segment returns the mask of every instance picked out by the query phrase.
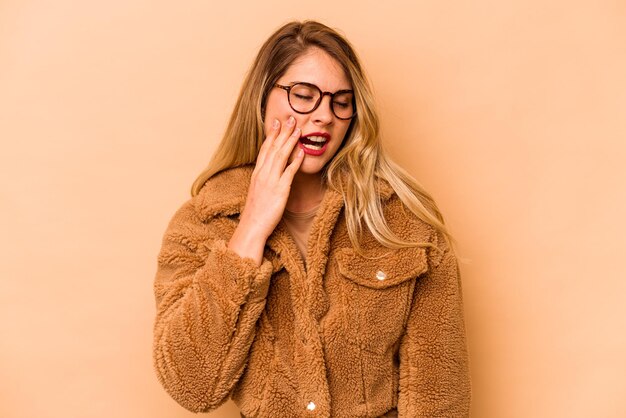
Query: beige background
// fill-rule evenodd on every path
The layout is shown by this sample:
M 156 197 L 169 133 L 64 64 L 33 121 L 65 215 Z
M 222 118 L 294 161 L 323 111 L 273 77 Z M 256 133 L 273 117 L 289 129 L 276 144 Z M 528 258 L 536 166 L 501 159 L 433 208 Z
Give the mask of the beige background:
M 0 217 L 2 268 L 0 292 L 0 417 L 192 417 L 164 392 L 152 371 L 151 348 L 155 308 L 151 286 L 162 235 L 173 212 L 189 197 L 189 187 L 216 147 L 246 71 L 261 43 L 276 28 L 292 18 L 315 18 L 340 29 L 355 45 L 375 86 L 383 120 L 385 145 L 393 157 L 433 193 L 459 241 L 461 255 L 470 260 L 462 265 L 473 387 L 472 417 L 625 417 L 626 329 L 624 248 L 626 199 L 624 160 L 626 156 L 626 2 L 619 0 L 556 1 L 552 0 L 366 2 L 260 2 L 58 1 L 0 0 Z M 209 416 L 237 417 L 237 409 L 230 401 Z

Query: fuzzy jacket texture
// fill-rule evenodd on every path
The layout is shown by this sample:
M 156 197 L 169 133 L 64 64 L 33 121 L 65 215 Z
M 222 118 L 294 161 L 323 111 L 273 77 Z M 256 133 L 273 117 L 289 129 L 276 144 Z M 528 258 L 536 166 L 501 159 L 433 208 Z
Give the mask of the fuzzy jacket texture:
M 407 210 L 386 180 L 379 180 L 377 188 L 383 203 L 385 217 L 392 231 L 406 240 L 433 242 L 442 252 L 426 248 L 389 249 L 380 245 L 365 227 L 362 240 L 366 258 L 353 251 L 345 223 L 342 195 L 328 188 L 312 225 L 307 248 L 307 268 L 282 219 L 267 241 L 261 266 L 227 248 L 245 203 L 254 165 L 226 169 L 211 178 L 196 197 L 192 197 L 177 210 L 164 233 L 154 284 L 157 311 L 154 326 L 153 360 L 157 378 L 172 398 L 189 411 L 208 412 L 232 398 L 245 417 L 273 418 L 326 417 L 469 417 L 471 391 L 468 354 L 466 342 L 461 281 L 456 258 L 439 233 Z

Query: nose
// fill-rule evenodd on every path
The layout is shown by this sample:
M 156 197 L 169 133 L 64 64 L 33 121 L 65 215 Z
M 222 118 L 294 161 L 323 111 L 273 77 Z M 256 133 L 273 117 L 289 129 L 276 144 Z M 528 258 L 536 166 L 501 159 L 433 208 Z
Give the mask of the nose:
M 334 115 L 331 108 L 332 103 L 331 102 L 332 98 L 329 95 L 325 95 L 322 99 L 320 104 L 315 110 L 311 116 L 314 122 L 318 124 L 322 124 L 326 125 L 329 124 L 333 121 Z

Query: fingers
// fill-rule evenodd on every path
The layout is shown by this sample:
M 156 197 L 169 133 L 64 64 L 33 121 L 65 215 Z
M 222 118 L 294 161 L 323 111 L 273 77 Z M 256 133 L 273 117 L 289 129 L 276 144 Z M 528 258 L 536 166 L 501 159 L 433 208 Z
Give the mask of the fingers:
M 279 122 L 277 128 L 275 123 L 273 123 L 271 130 L 264 142 L 257 158 L 257 166 L 260 166 L 259 171 L 265 175 L 276 176 L 273 178 L 280 178 L 286 166 L 288 159 L 292 152 L 294 146 L 300 137 L 301 132 L 299 128 L 295 128 L 295 117 L 291 116 L 283 125 Z
M 294 116 L 290 116 L 285 125 L 284 129 L 281 129 L 280 135 L 274 140 L 274 146 L 280 149 L 284 143 L 289 137 L 289 136 L 293 134 L 296 123 Z
M 290 156 L 292 154 L 294 147 L 299 140 L 301 133 L 300 128 L 295 128 L 292 133 L 288 137 L 284 139 L 279 148 L 274 155 L 274 159 L 271 163 L 272 169 L 272 174 L 280 177 L 284 171 Z
M 291 186 L 293 179 L 301 164 L 304 159 L 304 151 L 299 148 L 294 159 L 287 167 L 284 171 L 284 175 L 282 176 L 281 180 L 286 181 Z
M 272 144 L 274 140 L 280 132 L 280 123 L 276 118 L 272 123 L 269 134 L 267 136 L 264 140 L 259 150 L 259 155 L 258 153 L 256 165 L 258 167 L 262 166 L 269 148 Z

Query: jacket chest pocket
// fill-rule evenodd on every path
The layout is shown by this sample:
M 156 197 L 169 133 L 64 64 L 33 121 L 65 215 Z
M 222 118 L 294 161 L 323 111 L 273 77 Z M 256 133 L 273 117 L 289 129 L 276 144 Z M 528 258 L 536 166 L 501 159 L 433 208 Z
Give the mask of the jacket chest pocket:
M 370 251 L 366 251 L 364 255 L 360 255 L 351 248 L 343 248 L 337 252 L 337 264 L 340 283 L 343 289 L 343 304 L 345 331 L 347 339 L 361 348 L 375 354 L 384 354 L 393 349 L 404 331 L 409 312 L 416 279 L 427 270 L 427 256 L 424 248 L 414 247 L 391 250 L 386 248 L 386 255 L 379 257 L 385 251 L 376 250 L 376 256 Z

